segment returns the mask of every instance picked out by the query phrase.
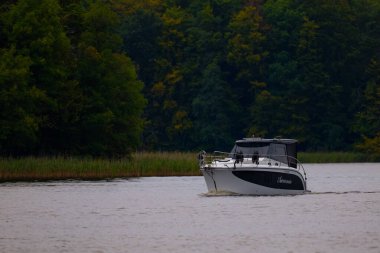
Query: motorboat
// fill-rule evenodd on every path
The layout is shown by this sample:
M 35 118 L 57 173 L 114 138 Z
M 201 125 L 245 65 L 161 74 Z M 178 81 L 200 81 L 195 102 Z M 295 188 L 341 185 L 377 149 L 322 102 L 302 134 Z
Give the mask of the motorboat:
M 297 158 L 297 140 L 293 139 L 274 138 L 269 139 L 253 137 L 237 140 L 231 152 L 227 153 L 226 152 L 214 151 L 211 155 L 202 150 L 198 156 L 199 165 L 206 182 L 209 193 L 229 193 L 247 195 L 293 195 L 307 193 L 307 180 L 306 173 L 304 168 Z

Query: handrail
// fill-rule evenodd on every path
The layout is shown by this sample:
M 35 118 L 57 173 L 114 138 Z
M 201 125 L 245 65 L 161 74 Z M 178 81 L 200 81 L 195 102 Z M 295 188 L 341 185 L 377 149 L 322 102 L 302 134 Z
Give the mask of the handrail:
M 213 155 L 208 155 L 205 151 L 201 151 L 198 156 L 199 164 L 201 168 L 208 164 L 219 161 L 220 162 L 225 162 L 230 161 L 226 159 L 230 159 L 237 160 L 234 157 L 240 153 L 231 153 L 219 151 L 215 151 L 214 150 Z M 301 162 L 296 158 L 291 156 L 285 155 L 278 155 L 274 154 L 270 155 L 256 154 L 243 154 L 245 155 L 241 158 L 247 159 L 247 157 L 251 158 L 255 155 L 257 155 L 257 159 L 262 158 L 267 158 L 275 160 L 281 163 L 283 163 L 282 162 L 272 158 L 274 157 L 286 157 L 289 163 L 289 158 L 294 164 L 294 161 L 297 165 L 296 169 L 303 172 L 306 181 L 307 179 L 306 172 Z

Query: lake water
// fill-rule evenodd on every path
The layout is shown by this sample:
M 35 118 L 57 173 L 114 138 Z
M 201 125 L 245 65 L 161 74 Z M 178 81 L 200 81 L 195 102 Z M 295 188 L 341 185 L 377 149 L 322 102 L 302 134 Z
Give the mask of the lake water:
M 19 183 L 0 183 L 0 252 L 133 252 L 345 252 L 380 252 L 380 164 L 305 164 L 308 175 L 308 187 L 313 193 L 296 196 L 256 197 L 252 196 L 207 196 L 205 183 L 202 177 L 183 177 L 143 178 L 94 182 L 82 181 Z

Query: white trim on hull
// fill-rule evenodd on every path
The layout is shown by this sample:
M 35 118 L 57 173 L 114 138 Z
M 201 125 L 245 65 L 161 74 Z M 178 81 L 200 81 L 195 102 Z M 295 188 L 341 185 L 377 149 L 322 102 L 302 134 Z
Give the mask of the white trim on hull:
M 232 168 L 204 167 L 201 171 L 205 179 L 208 190 L 210 193 L 219 192 L 226 192 L 245 195 L 296 195 L 306 193 L 306 183 L 300 173 L 296 170 L 283 168 L 282 169 L 258 167 L 242 168 L 230 169 Z M 267 173 L 277 173 L 278 182 L 286 187 L 289 180 L 282 179 L 282 174 L 285 177 L 291 175 L 295 176 L 301 180 L 302 184 L 302 189 L 294 189 L 274 188 L 265 186 L 244 180 L 236 176 L 235 174 L 240 172 L 245 173 L 252 173 L 259 172 L 264 174 Z

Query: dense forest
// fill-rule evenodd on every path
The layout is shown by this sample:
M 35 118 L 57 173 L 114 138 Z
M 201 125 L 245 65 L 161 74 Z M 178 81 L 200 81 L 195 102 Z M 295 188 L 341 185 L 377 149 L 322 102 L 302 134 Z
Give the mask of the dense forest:
M 236 138 L 251 136 L 298 138 L 301 149 L 308 151 L 355 150 L 380 154 L 380 2 L 376 0 L 106 0 L 3 0 L 0 5 L 0 154 L 5 155 L 67 155 L 122 156 L 134 150 L 168 150 L 227 149 Z

